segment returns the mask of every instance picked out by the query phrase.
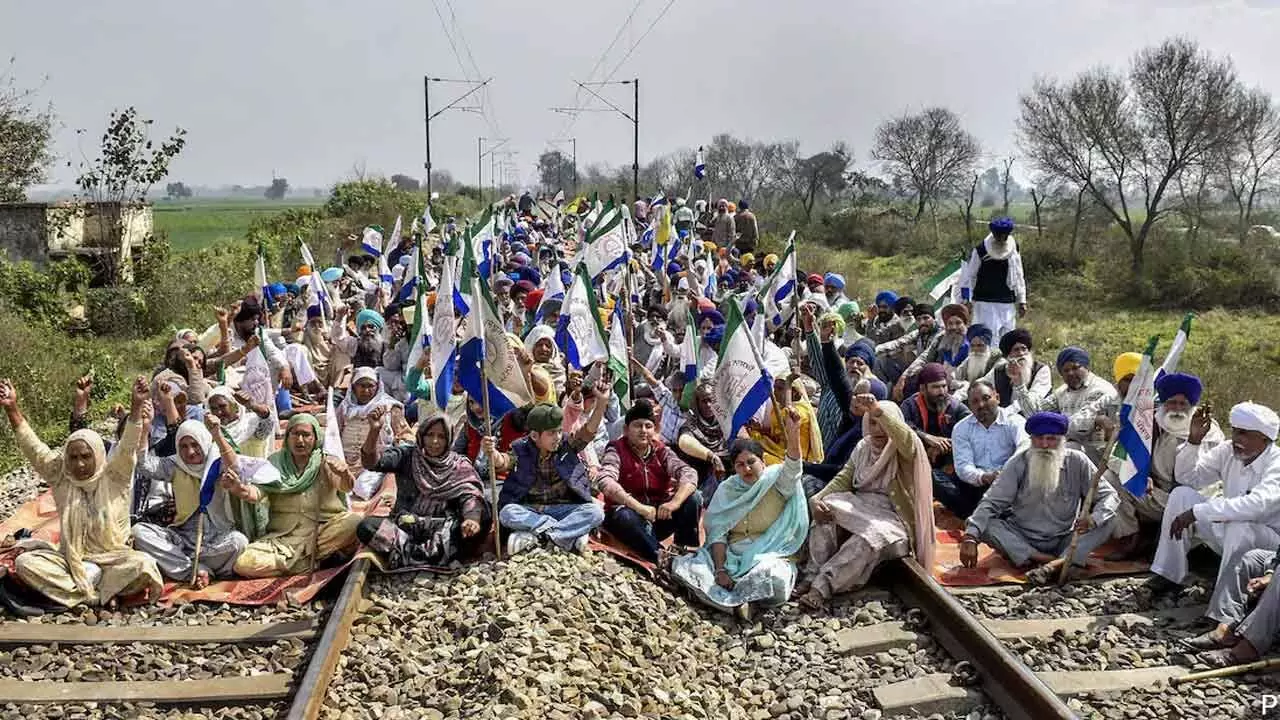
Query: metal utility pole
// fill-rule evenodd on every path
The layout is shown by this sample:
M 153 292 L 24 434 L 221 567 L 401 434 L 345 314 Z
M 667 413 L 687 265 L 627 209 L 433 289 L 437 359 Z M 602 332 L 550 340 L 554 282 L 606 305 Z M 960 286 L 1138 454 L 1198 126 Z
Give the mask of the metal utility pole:
M 577 85 L 604 103 L 615 112 L 633 123 L 633 201 L 640 200 L 638 184 L 639 154 L 639 79 L 635 78 L 630 80 L 590 82 L 586 83 L 575 81 Z M 605 85 L 633 85 L 633 111 L 628 113 L 595 91 L 591 86 L 602 86 Z M 551 108 L 552 111 L 570 114 L 589 111 L 603 111 L 603 108 Z
M 492 138 L 478 137 L 478 154 L 477 158 L 478 166 L 477 189 L 483 197 L 482 171 L 483 163 L 483 157 L 487 155 L 491 155 L 497 150 L 510 141 L 510 138 Z M 483 150 L 485 141 L 492 142 L 498 143 L 492 146 L 487 151 Z M 491 197 L 490 202 L 493 202 Z
M 425 167 L 426 173 L 426 190 L 428 199 L 430 198 L 432 182 L 431 177 L 432 166 L 431 155 L 431 121 L 445 111 L 452 109 L 465 111 L 480 112 L 480 108 L 476 106 L 458 106 L 459 103 L 472 95 L 491 82 L 492 78 L 481 81 L 461 80 L 424 76 L 423 88 L 424 93 Z M 471 89 L 434 113 L 431 111 L 430 94 L 430 86 L 432 82 L 441 83 L 454 83 L 472 85 Z

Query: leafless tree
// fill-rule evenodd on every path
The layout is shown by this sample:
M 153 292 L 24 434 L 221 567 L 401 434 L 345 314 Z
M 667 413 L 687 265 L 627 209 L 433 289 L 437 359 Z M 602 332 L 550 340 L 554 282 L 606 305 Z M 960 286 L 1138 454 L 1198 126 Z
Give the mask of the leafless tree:
M 829 200 L 846 189 L 849 183 L 848 170 L 853 155 L 843 142 L 838 142 L 829 150 L 805 157 L 794 154 L 786 160 L 781 173 L 781 182 L 789 196 L 800 203 L 806 222 L 811 221 L 813 211 L 819 200 L 825 199 Z
M 778 180 L 778 170 L 782 165 L 782 159 L 796 152 L 795 142 L 779 143 L 762 143 L 747 139 L 739 139 L 727 134 L 721 134 L 714 137 L 712 142 L 706 149 L 706 160 L 712 188 L 732 200 L 744 199 L 755 200 L 774 187 Z
M 1237 208 L 1237 230 L 1240 242 L 1246 242 L 1252 222 L 1252 215 L 1261 196 L 1274 188 L 1280 173 L 1280 110 L 1269 94 L 1259 88 L 1240 92 L 1237 100 L 1240 114 L 1240 125 L 1234 141 L 1225 151 L 1214 158 L 1218 187 L 1225 192 Z
M 972 176 L 972 180 L 967 191 L 963 197 L 957 201 L 957 206 L 961 220 L 965 225 L 966 244 L 972 246 L 975 242 L 973 228 L 973 208 L 981 175 L 975 171 Z
M 1033 187 L 1030 191 L 1033 204 L 1033 215 L 1036 227 L 1037 240 L 1041 238 L 1043 234 L 1043 226 L 1041 209 L 1047 198 L 1044 190 L 1038 190 Z
M 915 221 L 919 222 L 929 204 L 938 200 L 954 189 L 971 173 L 980 153 L 979 141 L 963 128 L 958 117 L 948 109 L 935 106 L 915 115 L 905 115 L 885 122 L 877 130 L 871 156 L 882 164 L 894 182 L 912 190 L 916 204 Z
M 1107 68 L 1088 71 L 1067 82 L 1039 79 L 1032 90 L 1020 98 L 1021 110 L 1018 125 L 1021 145 L 1032 166 L 1054 179 L 1085 187 L 1096 203 L 1105 208 L 1129 240 L 1133 272 L 1141 273 L 1144 250 L 1152 228 L 1169 209 L 1164 202 L 1170 185 L 1188 165 L 1205 160 L 1228 145 L 1239 125 L 1236 97 L 1240 85 L 1230 60 L 1211 57 L 1190 40 L 1177 38 L 1138 52 L 1127 76 Z
M 1008 215 L 1010 203 L 1011 168 L 1015 160 L 1012 156 L 1002 160 L 1002 170 L 1000 176 L 1002 199 L 1002 215 Z

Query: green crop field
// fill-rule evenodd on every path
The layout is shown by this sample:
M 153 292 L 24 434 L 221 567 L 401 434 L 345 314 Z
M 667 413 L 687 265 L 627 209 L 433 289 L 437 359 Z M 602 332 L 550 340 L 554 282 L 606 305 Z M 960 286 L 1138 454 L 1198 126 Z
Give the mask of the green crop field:
M 313 207 L 324 202 L 324 198 L 314 199 L 288 199 L 280 202 L 261 199 L 160 200 L 153 205 L 153 213 L 155 230 L 166 234 L 175 253 L 198 249 L 220 242 L 244 238 L 253 220 L 293 207 Z

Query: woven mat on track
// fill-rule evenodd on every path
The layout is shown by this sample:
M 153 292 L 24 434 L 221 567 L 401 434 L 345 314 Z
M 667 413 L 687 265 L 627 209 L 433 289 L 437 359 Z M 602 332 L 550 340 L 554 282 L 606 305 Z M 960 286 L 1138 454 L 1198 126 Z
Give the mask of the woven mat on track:
M 191 602 L 206 602 L 245 605 L 269 605 L 284 601 L 296 604 L 308 603 L 352 562 L 354 558 L 338 566 L 318 569 L 315 573 L 262 579 L 242 579 L 218 581 L 198 590 L 181 583 L 166 582 L 158 603 L 162 605 Z M 0 523 L 0 539 L 24 528 L 31 530 L 34 537 L 57 545 L 59 537 L 58 515 L 52 493 L 48 491 L 20 506 L 14 515 Z M 377 492 L 368 500 L 352 499 L 352 512 L 384 517 L 394 501 L 396 488 L 394 475 L 388 474 Z M 12 572 L 14 560 L 20 552 L 16 547 L 0 552 L 0 564 Z M 125 598 L 124 604 L 134 604 Z M 379 506 L 384 497 L 389 499 Z
M 945 586 L 979 586 L 1026 582 L 1025 574 L 1013 566 L 1000 554 L 986 544 L 979 545 L 978 563 L 976 568 L 963 568 L 959 558 L 960 544 L 964 529 L 964 523 L 948 510 L 935 503 L 935 565 L 933 571 L 934 577 Z M 1141 573 L 1149 570 L 1149 563 L 1133 561 L 1118 562 L 1102 559 L 1114 549 L 1108 542 L 1100 548 L 1091 556 L 1084 574 L 1087 577 Z

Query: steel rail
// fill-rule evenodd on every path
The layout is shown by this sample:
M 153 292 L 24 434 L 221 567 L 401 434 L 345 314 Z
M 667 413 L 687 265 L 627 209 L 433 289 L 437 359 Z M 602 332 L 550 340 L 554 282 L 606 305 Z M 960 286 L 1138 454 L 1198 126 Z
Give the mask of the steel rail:
M 928 631 L 956 660 L 968 660 L 977 669 L 983 690 L 1010 720 L 1074 720 L 1077 716 L 1063 701 L 1013 654 L 975 617 L 958 602 L 913 558 L 906 558 L 885 568 L 887 578 L 893 592 L 909 604 L 924 611 L 930 622 Z

